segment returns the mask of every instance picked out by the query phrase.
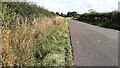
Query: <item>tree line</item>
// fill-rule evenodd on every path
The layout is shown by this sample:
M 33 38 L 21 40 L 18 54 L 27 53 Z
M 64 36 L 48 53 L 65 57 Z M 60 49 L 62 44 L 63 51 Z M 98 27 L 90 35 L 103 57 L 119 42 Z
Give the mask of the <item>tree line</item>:
M 116 11 L 109 12 L 99 13 L 93 10 L 89 10 L 89 13 L 80 14 L 74 11 L 75 12 L 69 12 L 65 15 L 64 13 L 64 16 L 62 12 L 61 14 L 56 13 L 59 15 L 65 17 L 71 17 L 76 20 L 88 23 L 93 25 L 97 25 L 102 27 L 109 28 L 113 29 L 120 30 L 120 12 Z
M 81 14 L 80 17 L 79 16 L 76 20 L 85 22 L 91 24 L 101 26 L 106 28 L 110 28 L 118 30 L 120 30 L 120 12 L 116 11 L 112 11 L 114 12 L 102 13 L 89 13 Z
M 67 14 L 56 12 L 57 15 L 64 17 L 69 17 L 78 18 L 79 16 L 79 14 L 75 11 L 71 11 L 73 12 L 68 12 Z

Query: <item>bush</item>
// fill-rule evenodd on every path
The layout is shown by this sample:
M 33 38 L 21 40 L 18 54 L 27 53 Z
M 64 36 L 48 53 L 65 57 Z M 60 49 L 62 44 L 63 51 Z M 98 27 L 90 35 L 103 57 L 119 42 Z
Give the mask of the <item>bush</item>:
M 2 6 L 1 4 L 0 8 L 2 8 L 0 14 L 0 18 L 2 18 L 2 23 L 1 24 L 5 27 L 9 27 L 9 28 L 16 24 L 23 23 L 27 24 L 30 23 L 35 19 L 43 16 L 51 17 L 55 16 L 53 13 L 48 11 L 48 10 L 36 5 L 37 4 L 32 3 L 22 2 L 2 2 Z
M 91 13 L 81 14 L 79 18 L 77 20 L 89 23 L 95 25 L 102 26 L 103 27 L 115 29 L 120 30 L 120 22 L 119 24 L 120 20 L 120 12 L 114 11 L 115 12 L 103 13 Z

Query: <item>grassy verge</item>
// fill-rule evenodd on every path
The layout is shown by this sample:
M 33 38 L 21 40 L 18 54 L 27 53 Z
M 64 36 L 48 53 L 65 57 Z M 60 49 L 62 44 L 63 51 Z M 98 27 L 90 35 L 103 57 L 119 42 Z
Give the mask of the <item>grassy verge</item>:
M 105 22 L 93 21 L 81 20 L 82 22 L 86 23 L 97 26 L 110 29 L 120 30 L 117 25 L 112 22 L 111 23 L 109 22 Z M 78 21 L 79 21 L 79 20 L 78 19 Z
M 46 39 L 44 44 L 45 46 L 44 47 L 46 48 L 46 52 L 49 54 L 46 54 L 46 55 L 41 63 L 41 65 L 46 66 L 72 66 L 72 56 L 70 44 L 70 39 L 69 34 L 67 21 L 65 19 L 64 21 L 54 26 L 53 25 L 53 30 L 47 35 L 47 39 Z
M 48 10 L 36 5 L 37 4 L 31 3 L 27 3 L 19 2 L 21 3 L 15 2 L 3 2 L 0 6 L 1 11 L 0 12 L 0 18 L 2 22 L 0 22 L 0 25 L 2 25 L 0 34 L 2 37 L 2 42 L 1 40 L 2 45 L 0 47 L 2 47 L 2 49 L 0 51 L 0 55 L 2 55 L 2 59 L 0 59 L 0 64 L 2 64 L 2 66 L 22 66 L 20 67 L 29 66 L 68 66 L 72 65 L 72 58 L 70 44 L 69 33 L 67 25 L 66 20 L 60 17 L 58 17 L 52 12 L 48 11 Z
M 17 26 L 16 25 L 16 29 L 8 29 L 3 27 L 2 30 L 2 58 L 3 58 L 2 62 L 3 66 L 71 66 L 72 64 L 72 56 L 70 44 L 70 41 L 68 27 L 66 20 L 61 18 L 48 18 L 44 17 L 46 18 L 41 18 L 32 22 L 34 24 L 32 25 L 27 24 L 29 25 L 22 24 L 21 27 Z

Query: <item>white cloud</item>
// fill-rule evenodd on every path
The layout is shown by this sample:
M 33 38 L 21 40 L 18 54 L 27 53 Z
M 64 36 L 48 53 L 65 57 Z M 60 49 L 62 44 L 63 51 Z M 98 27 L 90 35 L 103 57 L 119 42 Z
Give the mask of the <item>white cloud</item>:
M 118 1 L 120 0 L 30 0 L 38 4 L 39 5 L 43 6 L 51 11 L 58 12 L 62 12 L 67 13 L 69 11 L 76 11 L 80 13 L 82 13 L 86 12 L 90 9 L 93 9 L 99 12 L 104 12 L 116 10 L 118 9 Z

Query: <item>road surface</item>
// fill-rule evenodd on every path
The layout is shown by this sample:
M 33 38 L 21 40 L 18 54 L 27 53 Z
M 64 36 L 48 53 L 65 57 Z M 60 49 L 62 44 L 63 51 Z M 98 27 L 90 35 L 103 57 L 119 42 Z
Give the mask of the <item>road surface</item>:
M 76 21 L 72 20 L 68 20 L 69 27 L 71 35 L 71 40 L 73 51 L 73 58 L 74 66 L 118 66 L 118 31 L 116 30 L 108 29 L 92 25 Z

